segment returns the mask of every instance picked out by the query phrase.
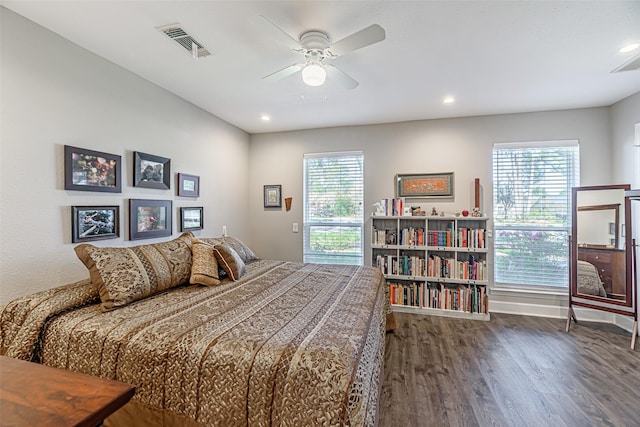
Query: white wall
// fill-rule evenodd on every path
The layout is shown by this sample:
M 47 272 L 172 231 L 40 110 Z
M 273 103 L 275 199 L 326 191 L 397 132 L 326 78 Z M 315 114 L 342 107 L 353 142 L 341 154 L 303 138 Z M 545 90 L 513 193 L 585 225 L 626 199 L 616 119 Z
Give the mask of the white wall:
M 251 236 L 246 232 L 248 220 L 248 177 L 249 135 L 149 82 L 93 54 L 4 8 L 1 9 L 1 135 L 0 284 L 0 304 L 19 296 L 87 277 L 86 269 L 76 258 L 71 241 L 71 205 L 119 205 L 121 210 L 121 238 L 95 242 L 98 246 L 119 246 L 149 243 L 168 239 L 128 241 L 128 198 L 173 199 L 173 235 L 179 235 L 179 206 L 204 206 L 205 229 L 195 233 L 204 236 L 220 235 L 222 224 L 227 225 L 229 232 L 249 242 Z M 64 144 L 121 155 L 123 160 L 123 186 L 121 194 L 64 190 L 63 148 Z M 172 190 L 141 189 L 132 187 L 133 150 L 171 158 Z M 199 175 L 201 179 L 200 197 L 196 199 L 175 196 L 175 172 Z

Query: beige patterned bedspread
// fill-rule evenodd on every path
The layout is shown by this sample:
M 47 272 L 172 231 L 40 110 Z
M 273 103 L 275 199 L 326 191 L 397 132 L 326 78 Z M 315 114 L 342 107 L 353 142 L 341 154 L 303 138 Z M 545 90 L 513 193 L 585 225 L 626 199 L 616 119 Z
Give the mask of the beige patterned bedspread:
M 136 385 L 136 394 L 121 422 L 125 424 L 147 425 L 260 426 L 375 425 L 383 361 L 386 305 L 384 281 L 378 269 L 370 267 L 307 264 L 260 260 L 247 265 L 247 273 L 237 282 L 225 282 L 217 287 L 185 286 L 131 304 L 110 312 L 101 311 L 91 284 L 86 281 L 67 286 L 63 292 L 51 290 L 18 300 L 4 307 L 1 314 L 0 352 L 25 359 L 39 358 L 48 365 L 119 380 Z

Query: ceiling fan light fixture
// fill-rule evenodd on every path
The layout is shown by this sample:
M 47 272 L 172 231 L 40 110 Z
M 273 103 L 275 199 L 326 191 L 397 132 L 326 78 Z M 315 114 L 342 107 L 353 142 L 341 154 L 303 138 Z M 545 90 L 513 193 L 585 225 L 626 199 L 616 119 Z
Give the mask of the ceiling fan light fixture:
M 302 71 L 302 78 L 304 83 L 310 86 L 319 86 L 323 85 L 326 79 L 326 70 L 320 65 L 313 63 L 306 66 Z

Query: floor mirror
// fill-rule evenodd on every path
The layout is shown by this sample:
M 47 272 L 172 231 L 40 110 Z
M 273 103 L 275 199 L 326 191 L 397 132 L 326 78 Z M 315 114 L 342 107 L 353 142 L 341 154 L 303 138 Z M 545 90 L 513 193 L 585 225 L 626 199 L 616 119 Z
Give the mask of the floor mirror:
M 630 189 L 630 185 L 607 185 L 603 186 L 575 187 L 572 190 L 572 231 L 570 239 L 570 282 L 569 303 L 566 330 L 570 329 L 571 320 L 578 322 L 573 307 L 579 306 L 633 317 L 633 332 L 631 344 L 633 350 L 637 333 L 637 307 L 634 294 L 634 281 L 635 243 L 632 238 L 631 210 L 629 197 L 624 196 Z

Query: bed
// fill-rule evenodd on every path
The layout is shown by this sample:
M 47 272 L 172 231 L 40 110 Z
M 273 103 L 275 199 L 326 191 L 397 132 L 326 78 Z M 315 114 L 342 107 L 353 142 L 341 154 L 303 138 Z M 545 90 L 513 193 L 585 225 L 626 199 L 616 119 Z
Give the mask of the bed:
M 607 294 L 600 276 L 596 267 L 592 264 L 586 261 L 578 260 L 577 263 L 577 292 L 580 294 L 593 295 L 607 298 Z
M 137 392 L 132 401 L 106 421 L 105 425 L 167 426 L 328 425 L 368 426 L 377 424 L 377 409 L 384 355 L 384 339 L 388 301 L 385 295 L 385 282 L 379 270 L 372 267 L 310 264 L 256 259 L 246 262 L 243 274 L 234 281 L 231 277 L 221 278 L 216 286 L 181 284 L 108 309 L 92 278 L 41 292 L 10 302 L 1 311 L 0 352 L 9 356 L 134 384 Z

